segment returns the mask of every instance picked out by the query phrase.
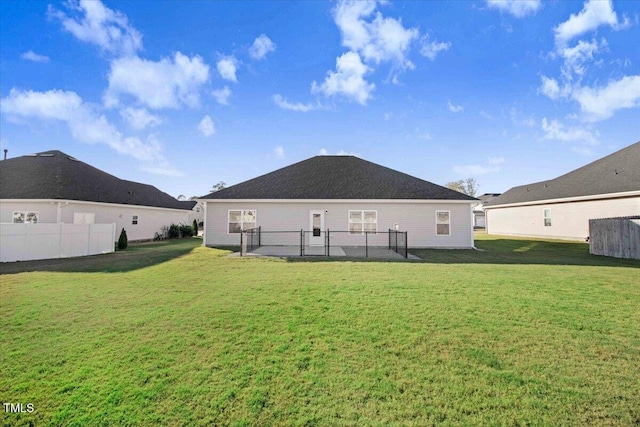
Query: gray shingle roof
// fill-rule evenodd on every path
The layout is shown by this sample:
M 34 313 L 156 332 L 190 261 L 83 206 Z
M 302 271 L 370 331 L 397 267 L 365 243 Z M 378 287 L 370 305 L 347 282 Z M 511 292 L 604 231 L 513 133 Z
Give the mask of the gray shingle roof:
M 179 209 L 190 209 L 187 205 L 150 185 L 120 179 L 76 159 L 60 151 L 54 150 L 0 161 L 0 199 L 53 199 L 85 201 Z
M 362 199 L 457 200 L 465 200 L 472 201 L 477 199 L 432 183 L 353 156 L 316 156 L 311 158 L 213 193 L 203 197 L 205 199 Z
M 617 193 L 633 191 L 640 191 L 640 141 L 621 150 L 554 179 L 525 185 L 512 188 L 500 196 L 486 203 L 485 207 L 494 207 L 499 205 L 565 198 Z

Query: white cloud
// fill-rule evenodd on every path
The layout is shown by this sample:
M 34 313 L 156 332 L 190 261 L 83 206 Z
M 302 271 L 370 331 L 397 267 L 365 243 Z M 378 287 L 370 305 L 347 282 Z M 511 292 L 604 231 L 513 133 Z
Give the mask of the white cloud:
M 62 23 L 64 29 L 83 42 L 94 44 L 98 46 L 103 50 L 116 55 L 131 55 L 142 48 L 142 35 L 130 25 L 126 16 L 120 12 L 109 9 L 99 0 L 85 0 L 75 1 L 64 3 L 70 11 L 79 16 L 75 17 L 67 16 L 64 12 L 58 11 L 50 5 L 48 11 L 49 16 L 59 19 Z
M 312 93 L 316 93 L 321 92 L 327 96 L 342 95 L 362 105 L 366 105 L 368 99 L 370 99 L 375 88 L 375 84 L 367 82 L 363 76 L 370 71 L 370 68 L 363 64 L 358 54 L 354 52 L 348 52 L 337 58 L 336 63 L 336 71 L 329 71 L 325 80 L 322 84 L 312 83 Z
M 276 50 L 276 44 L 272 42 L 270 38 L 264 34 L 262 34 L 255 39 L 249 51 L 250 56 L 254 59 L 259 60 L 264 59 L 268 53 L 272 52 Z
M 228 100 L 232 93 L 228 86 L 225 86 L 224 88 L 212 91 L 212 95 L 220 105 L 228 105 Z
M 47 121 L 58 121 L 66 124 L 73 138 L 78 141 L 91 144 L 105 144 L 121 154 L 128 155 L 143 162 L 142 168 L 151 170 L 155 173 L 176 176 L 181 174 L 168 164 L 168 161 L 163 157 L 161 146 L 153 137 L 144 142 L 140 139 L 135 137 L 125 137 L 107 120 L 105 116 L 99 113 L 96 107 L 86 103 L 74 92 L 69 92 L 58 90 L 52 90 L 45 92 L 23 91 L 12 89 L 7 97 L 2 99 L 0 103 L 2 112 L 10 116 Z
M 360 53 L 365 61 L 371 61 L 377 64 L 383 61 L 392 61 L 395 67 L 402 69 L 407 68 L 413 68 L 413 64 L 408 60 L 407 55 L 411 43 L 419 37 L 419 30 L 415 28 L 406 29 L 400 19 L 384 18 L 380 12 L 375 13 L 373 19 L 369 21 L 365 20 L 372 15 L 376 8 L 376 1 L 345 0 L 339 2 L 334 10 L 334 20 L 342 35 L 342 44 L 353 51 Z
M 556 140 L 564 142 L 572 142 L 585 143 L 591 145 L 597 144 L 599 139 L 599 134 L 597 131 L 593 132 L 588 128 L 572 127 L 566 126 L 558 121 L 554 120 L 548 121 L 547 118 L 542 118 L 541 125 L 542 129 L 545 133 L 543 138 L 547 140 Z
M 448 50 L 451 46 L 451 42 L 428 42 L 425 40 L 420 50 L 420 53 L 432 61 L 436 59 L 436 57 L 439 52 Z
M 329 151 L 322 147 L 318 154 L 319 155 L 327 155 L 346 156 L 354 156 L 359 157 L 359 154 L 351 152 L 348 152 L 341 149 L 336 152 L 335 154 L 331 154 Z
M 109 86 L 105 93 L 104 99 L 106 107 L 113 107 L 119 105 L 121 95 L 126 94 L 132 96 L 150 108 L 154 109 L 167 108 L 177 108 L 182 104 L 193 107 L 199 105 L 199 89 L 209 78 L 209 68 L 200 56 L 188 57 L 177 51 L 173 58 L 164 58 L 157 62 L 142 59 L 136 56 L 116 59 L 111 64 L 111 69 L 108 76 Z
M 198 129 L 201 134 L 206 137 L 209 137 L 215 134 L 216 130 L 215 131 L 215 126 L 213 121 L 209 115 L 205 115 L 201 121 L 198 126 Z
M 144 108 L 139 108 L 127 107 L 121 110 L 120 109 L 120 114 L 125 121 L 132 127 L 135 129 L 140 130 L 144 129 L 149 126 L 156 126 L 163 122 L 161 118 L 150 113 Z
M 464 165 L 460 166 L 454 166 L 454 172 L 463 175 L 478 175 L 499 172 L 500 168 L 496 166 L 469 165 Z
M 588 42 L 581 40 L 573 47 L 559 47 L 558 52 L 565 60 L 564 64 L 562 68 L 562 73 L 566 80 L 573 80 L 573 74 L 577 75 L 578 78 L 585 74 L 585 64 L 588 62 L 593 60 L 595 54 L 602 50 L 606 50 L 608 45 L 604 38 L 599 44 L 595 39 L 590 42 Z
M 561 95 L 561 91 L 558 82 L 554 78 L 550 78 L 543 75 L 541 76 L 542 84 L 540 88 L 539 87 L 539 92 L 543 93 L 544 95 L 553 100 L 557 99 Z
M 484 118 L 487 119 L 492 119 L 492 116 L 484 110 L 480 110 L 479 115 Z
M 640 75 L 624 76 L 615 81 L 611 81 L 605 86 L 590 86 L 581 84 L 588 77 L 589 65 L 594 62 L 597 54 L 608 50 L 608 44 L 605 39 L 579 40 L 572 46 L 567 45 L 570 41 L 589 32 L 595 31 L 602 26 L 608 26 L 616 30 L 627 28 L 630 24 L 628 17 L 624 16 L 620 20 L 610 0 L 589 0 L 584 3 L 582 10 L 554 28 L 556 44 L 555 54 L 564 59 L 561 69 L 561 84 L 556 79 L 542 76 L 542 84 L 538 91 L 553 100 L 560 98 L 577 101 L 583 114 L 582 120 L 593 122 L 610 118 L 619 109 L 640 107 Z M 563 135 L 580 135 L 578 131 L 572 132 L 566 131 Z M 557 134 L 551 128 L 546 134 Z M 600 60 L 596 65 L 603 64 Z M 590 135 L 582 136 L 588 139 Z
M 620 109 L 640 107 L 640 75 L 626 76 L 619 80 L 610 82 L 607 86 L 598 88 L 582 87 L 574 90 L 572 96 L 580 105 L 582 111 L 587 114 L 587 120 L 592 121 L 604 120 L 612 116 L 614 112 Z
M 535 14 L 542 6 L 541 0 L 487 0 L 487 7 L 497 9 L 501 12 L 509 13 L 518 18 L 524 17 L 530 14 Z
M 456 113 L 465 111 L 464 110 L 464 107 L 460 105 L 455 105 L 448 101 L 447 106 L 448 104 L 448 109 L 452 112 Z
M 34 62 L 38 62 L 43 63 L 49 62 L 50 58 L 48 56 L 42 55 L 36 53 L 31 50 L 29 50 L 21 55 L 21 58 L 27 60 Z
M 560 24 L 554 28 L 556 43 L 561 46 L 564 45 L 574 38 L 586 33 L 594 30 L 603 25 L 608 25 L 617 30 L 627 27 L 630 23 L 628 18 L 624 17 L 620 22 L 616 13 L 613 9 L 613 5 L 611 0 L 589 0 L 584 3 L 583 9 L 577 14 L 572 14 L 568 20 Z
M 232 56 L 223 56 L 217 63 L 217 68 L 218 72 L 223 79 L 228 80 L 233 82 L 237 82 L 236 71 L 237 73 L 238 62 L 236 58 Z
M 272 97 L 276 105 L 283 109 L 288 110 L 300 112 L 307 112 L 319 108 L 319 106 L 311 104 L 293 103 L 289 102 L 280 95 L 276 94 Z
M 505 161 L 504 157 L 492 157 L 488 159 L 488 163 L 492 165 L 496 165 L 503 164 Z
M 274 156 L 278 159 L 284 159 L 285 155 L 284 148 L 281 146 L 276 146 L 273 151 Z

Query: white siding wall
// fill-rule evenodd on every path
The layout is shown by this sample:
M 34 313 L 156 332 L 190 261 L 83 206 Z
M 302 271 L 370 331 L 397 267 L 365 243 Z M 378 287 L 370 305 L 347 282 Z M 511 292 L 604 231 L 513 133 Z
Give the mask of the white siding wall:
M 473 248 L 472 220 L 470 203 L 448 203 L 444 202 L 406 203 L 337 202 L 272 202 L 238 203 L 226 202 L 208 202 L 206 207 L 205 236 L 205 244 L 210 246 L 239 245 L 240 239 L 239 234 L 228 234 L 228 210 L 256 209 L 257 225 L 262 227 L 262 243 L 268 245 L 298 245 L 300 241 L 299 233 L 271 235 L 265 232 L 276 230 L 289 230 L 293 231 L 310 230 L 309 210 L 326 210 L 324 229 L 344 231 L 348 230 L 348 210 L 377 210 L 378 231 L 387 231 L 397 222 L 401 231 L 408 231 L 408 247 Z M 436 220 L 435 213 L 438 209 L 450 211 L 451 225 L 451 236 L 436 236 Z M 365 245 L 364 236 L 344 234 L 332 235 L 332 244 L 347 246 Z M 388 234 L 380 234 L 376 236 L 369 236 L 369 245 L 384 246 L 388 245 Z
M 563 203 L 554 203 L 538 205 L 486 209 L 487 234 L 543 237 L 577 240 L 584 240 L 589 234 L 588 219 L 628 216 L 640 214 L 640 197 L 627 198 Z M 552 225 L 548 227 L 544 227 L 544 209 L 550 209 Z
M 74 220 L 74 213 L 95 213 L 95 224 L 116 224 L 116 240 L 119 236 L 123 227 L 126 231 L 129 241 L 152 239 L 156 232 L 160 232 L 163 226 L 168 226 L 173 223 L 178 224 L 183 223 L 190 224 L 190 211 L 158 208 L 141 207 L 122 205 L 114 205 L 98 203 L 77 202 L 73 201 L 66 204 L 62 202 L 61 211 L 61 223 L 72 224 Z M 58 201 L 31 202 L 11 201 L 0 201 L 0 223 L 12 223 L 12 216 L 14 211 L 39 211 L 39 223 L 57 223 Z M 138 215 L 138 225 L 132 224 L 133 215 Z

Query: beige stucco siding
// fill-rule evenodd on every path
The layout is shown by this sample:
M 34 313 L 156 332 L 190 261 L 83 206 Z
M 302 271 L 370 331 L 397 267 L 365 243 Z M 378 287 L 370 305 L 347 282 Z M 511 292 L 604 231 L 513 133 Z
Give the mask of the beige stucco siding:
M 262 227 L 262 244 L 267 245 L 297 245 L 301 242 L 299 233 L 270 235 L 268 231 L 290 230 L 291 231 L 310 230 L 310 211 L 317 210 L 324 212 L 324 228 L 333 231 L 347 231 L 349 226 L 349 210 L 377 210 L 377 231 L 386 232 L 397 223 L 400 230 L 408 232 L 408 246 L 413 247 L 473 248 L 472 221 L 470 203 L 425 202 L 409 203 L 370 202 L 366 201 L 340 202 L 327 201 L 299 202 L 207 202 L 205 228 L 205 244 L 210 246 L 225 245 L 238 245 L 240 241 L 239 234 L 228 234 L 228 211 L 256 209 L 256 225 Z M 346 233 L 332 234 L 332 245 L 356 246 L 365 245 L 364 235 L 350 235 Z M 439 210 L 449 211 L 451 220 L 449 236 L 436 236 L 436 212 Z M 384 246 L 388 244 L 388 234 L 379 234 L 375 236 L 369 235 L 369 245 Z
M 631 197 L 627 198 L 570 202 L 562 203 L 550 203 L 535 205 L 485 209 L 487 234 L 527 236 L 579 240 L 584 240 L 589 234 L 588 219 L 627 216 L 640 214 L 640 197 Z M 544 209 L 551 209 L 551 226 L 544 227 Z
M 160 232 L 163 226 L 184 223 L 190 224 L 190 211 L 182 210 L 107 204 L 102 203 L 43 201 L 10 201 L 2 200 L 0 204 L 0 222 L 9 223 L 13 222 L 13 211 L 37 211 L 39 216 L 39 223 L 58 223 L 58 208 L 61 223 L 72 224 L 74 220 L 74 213 L 91 213 L 95 214 L 94 224 L 116 224 L 116 239 L 124 227 L 129 241 L 152 239 L 156 232 Z M 133 215 L 138 215 L 138 224 L 132 224 Z

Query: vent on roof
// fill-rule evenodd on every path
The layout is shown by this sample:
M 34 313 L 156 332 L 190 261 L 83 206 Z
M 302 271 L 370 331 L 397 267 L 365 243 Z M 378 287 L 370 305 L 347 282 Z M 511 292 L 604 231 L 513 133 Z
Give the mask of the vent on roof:
M 30 154 L 24 156 L 26 157 L 37 157 L 37 154 L 33 153 L 35 154 Z
M 45 153 L 43 154 L 39 154 L 39 157 L 53 157 L 54 155 L 55 154 Z
M 77 161 L 79 160 L 71 156 L 68 156 L 68 159 L 73 161 Z

